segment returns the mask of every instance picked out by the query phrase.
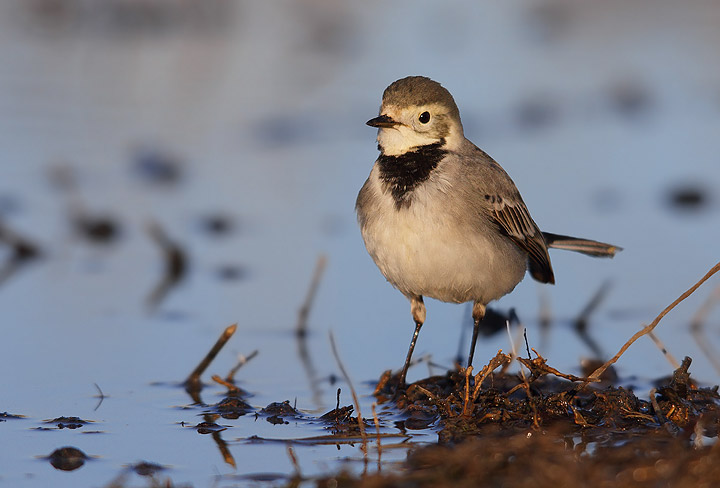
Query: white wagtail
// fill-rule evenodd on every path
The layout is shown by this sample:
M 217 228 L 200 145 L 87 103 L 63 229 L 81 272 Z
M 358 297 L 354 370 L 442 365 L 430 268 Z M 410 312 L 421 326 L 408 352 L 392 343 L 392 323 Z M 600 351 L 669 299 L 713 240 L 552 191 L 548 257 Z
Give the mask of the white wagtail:
M 420 329 L 426 318 L 423 296 L 454 303 L 473 302 L 472 314 L 474 325 L 468 364 L 472 363 L 479 327 L 488 303 L 510 293 L 523 278 L 528 268 L 533 278 L 543 283 L 555 283 L 547 247 L 571 250 L 594 256 L 611 257 L 621 248 L 595 241 L 541 232 L 531 217 L 514 183 L 502 167 L 487 154 L 465 138 L 458 108 L 451 94 L 437 82 L 423 76 L 412 76 L 395 81 L 384 91 L 379 116 L 368 121 L 367 125 L 378 128 L 377 142 L 380 155 L 357 198 L 356 210 L 366 248 L 385 278 L 410 300 L 415 329 L 399 382 L 403 386 Z

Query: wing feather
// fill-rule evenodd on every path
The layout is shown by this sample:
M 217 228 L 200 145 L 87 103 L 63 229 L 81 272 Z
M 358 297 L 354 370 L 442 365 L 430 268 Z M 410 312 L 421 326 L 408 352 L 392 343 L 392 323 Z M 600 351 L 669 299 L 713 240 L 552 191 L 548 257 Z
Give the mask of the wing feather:
M 513 202 L 498 196 L 490 196 L 493 203 L 490 217 L 499 228 L 507 235 L 523 250 L 528 253 L 529 261 L 529 267 L 531 274 L 536 280 L 546 283 L 554 283 L 554 276 L 549 257 L 545 240 L 542 233 L 531 217 L 525 205 L 518 195 L 517 200 Z

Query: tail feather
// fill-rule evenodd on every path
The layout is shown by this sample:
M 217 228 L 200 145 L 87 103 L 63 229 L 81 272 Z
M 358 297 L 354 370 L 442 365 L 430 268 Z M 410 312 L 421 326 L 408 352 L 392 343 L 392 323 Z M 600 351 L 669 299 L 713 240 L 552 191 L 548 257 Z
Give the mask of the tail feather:
M 612 257 L 623 248 L 616 246 L 596 241 L 555 234 L 551 233 L 543 232 L 547 247 L 551 248 L 567 250 L 573 251 L 592 256 L 599 257 Z

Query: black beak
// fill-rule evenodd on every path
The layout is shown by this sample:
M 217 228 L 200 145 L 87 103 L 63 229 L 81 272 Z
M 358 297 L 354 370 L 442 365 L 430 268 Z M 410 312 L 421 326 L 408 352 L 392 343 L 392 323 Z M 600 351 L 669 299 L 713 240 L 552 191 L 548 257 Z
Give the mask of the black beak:
M 379 128 L 390 128 L 394 127 L 400 123 L 395 121 L 387 115 L 381 115 L 366 122 L 368 126 Z

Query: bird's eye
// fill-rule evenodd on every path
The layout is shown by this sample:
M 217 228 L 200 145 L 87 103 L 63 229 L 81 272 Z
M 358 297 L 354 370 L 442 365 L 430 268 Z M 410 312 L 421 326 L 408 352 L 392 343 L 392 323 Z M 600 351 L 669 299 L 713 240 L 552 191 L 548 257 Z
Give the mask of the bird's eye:
M 419 119 L 418 120 L 423 124 L 427 124 L 430 120 L 430 114 L 427 110 L 419 115 Z

